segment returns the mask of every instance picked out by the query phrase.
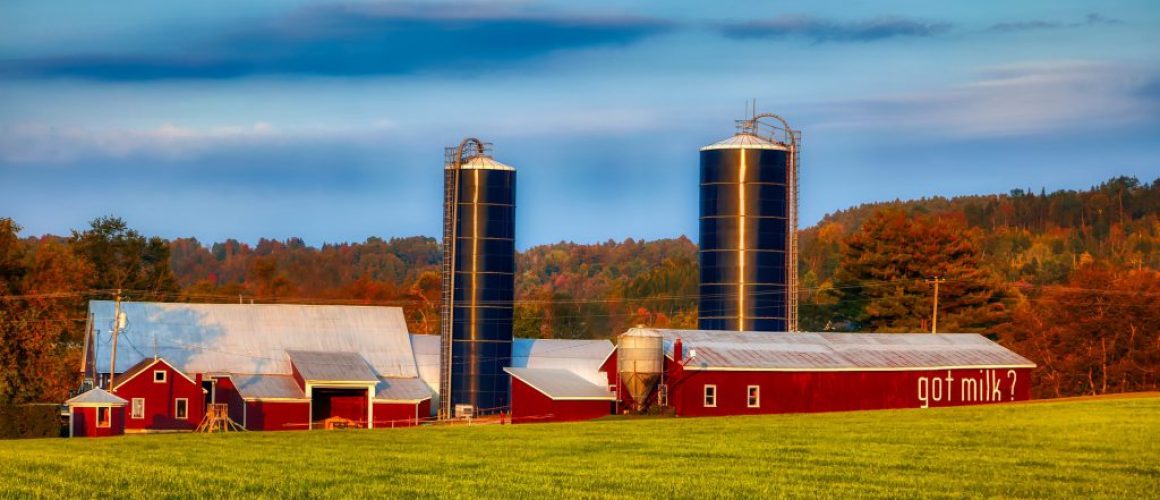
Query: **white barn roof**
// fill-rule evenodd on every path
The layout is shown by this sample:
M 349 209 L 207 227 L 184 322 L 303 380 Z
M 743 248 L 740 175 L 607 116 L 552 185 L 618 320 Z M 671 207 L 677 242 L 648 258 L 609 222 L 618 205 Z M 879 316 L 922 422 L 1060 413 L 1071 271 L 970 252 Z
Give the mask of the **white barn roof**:
M 152 357 L 157 345 L 157 353 L 187 373 L 291 374 L 288 350 L 338 352 L 356 352 L 382 377 L 418 377 L 402 308 L 393 307 L 345 306 L 153 303 L 141 302 L 122 302 L 122 310 L 127 318 L 127 327 L 120 335 L 117 366 L 128 368 L 143 357 Z M 108 372 L 110 331 L 113 322 L 114 306 L 113 301 L 90 301 L 94 329 L 99 331 L 96 359 L 99 371 Z
M 535 339 L 515 339 L 513 343 L 511 366 L 515 368 L 556 369 L 569 371 L 593 384 L 602 386 L 607 384 L 607 377 L 599 371 L 604 362 L 609 358 L 616 348 L 610 340 Z
M 359 354 L 351 352 L 328 352 L 288 350 L 288 354 L 294 367 L 305 381 L 354 382 L 373 382 L 379 379 Z
M 230 377 L 242 398 L 248 400 L 293 400 L 308 401 L 303 391 L 293 377 L 289 375 L 238 375 Z
M 603 384 L 595 384 L 571 371 L 562 369 L 530 368 L 504 368 L 506 372 L 554 400 L 615 400 L 614 394 Z
M 695 351 L 695 356 L 685 364 L 686 369 L 719 370 L 826 371 L 858 370 L 875 371 L 961 368 L 1028 368 L 1036 366 L 1031 361 L 978 334 L 911 334 L 750 332 L 655 329 L 663 336 L 666 356 L 672 357 L 674 339 L 682 339 L 684 360 Z
M 376 393 L 374 399 L 377 401 L 420 401 L 432 398 L 434 392 L 429 389 L 426 383 L 418 378 L 385 378 L 380 380 L 376 388 Z
M 75 407 L 86 406 L 123 406 L 129 404 L 126 400 L 104 390 L 99 388 L 94 388 L 66 401 L 66 405 Z

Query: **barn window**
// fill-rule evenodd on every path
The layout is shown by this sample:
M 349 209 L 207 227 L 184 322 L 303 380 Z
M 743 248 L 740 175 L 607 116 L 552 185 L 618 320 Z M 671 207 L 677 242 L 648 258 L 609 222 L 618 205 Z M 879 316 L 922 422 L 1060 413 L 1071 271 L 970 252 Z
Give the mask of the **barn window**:
M 111 407 L 104 406 L 100 407 L 97 407 L 97 422 L 96 426 L 99 428 L 107 428 L 111 427 Z
M 175 414 L 174 418 L 181 419 L 188 419 L 188 398 L 179 398 L 175 400 Z
M 704 385 L 704 407 L 717 407 L 717 389 L 715 385 Z
M 155 370 L 153 373 L 153 379 L 155 383 L 163 383 L 167 381 L 167 372 L 164 370 Z
M 747 406 L 750 408 L 760 408 L 760 387 L 756 385 L 750 385 L 747 389 L 747 393 L 748 397 L 747 402 Z
M 145 416 L 145 398 L 132 398 L 131 418 L 136 419 L 143 419 Z

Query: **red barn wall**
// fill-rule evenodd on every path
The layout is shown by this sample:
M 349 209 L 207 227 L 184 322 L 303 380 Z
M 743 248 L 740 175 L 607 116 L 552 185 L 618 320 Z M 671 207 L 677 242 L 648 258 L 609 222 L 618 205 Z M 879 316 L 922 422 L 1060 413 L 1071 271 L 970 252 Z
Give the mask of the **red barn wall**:
M 245 427 L 249 430 L 279 431 L 284 430 L 308 430 L 310 422 L 310 405 L 308 401 L 246 401 Z
M 126 407 L 112 407 L 110 415 L 111 419 L 110 427 L 97 427 L 97 407 L 73 407 L 71 423 L 73 437 L 103 437 L 124 435 L 125 426 Z
M 192 382 L 182 374 L 165 363 L 159 362 L 130 379 L 120 384 L 113 393 L 131 403 L 125 407 L 125 427 L 129 430 L 194 430 L 203 418 L 205 409 L 205 392 L 196 379 Z M 144 418 L 136 419 L 131 416 L 132 398 L 144 398 L 145 402 Z M 187 418 L 181 419 L 176 418 L 175 400 L 182 397 L 188 400 Z M 154 372 L 160 370 L 166 371 L 166 381 L 161 383 L 153 382 Z
M 430 400 L 425 400 L 418 403 L 390 402 L 374 402 L 374 428 L 404 427 L 417 425 L 420 420 L 428 417 L 430 412 Z
M 612 413 L 612 401 L 602 400 L 554 400 L 517 378 L 512 377 L 511 410 L 511 423 L 556 422 L 586 420 L 608 415 Z
M 774 372 L 744 371 L 677 371 L 676 378 L 670 378 L 670 401 L 680 416 L 701 416 L 834 411 L 959 406 L 1026 400 L 1030 398 L 1030 368 L 998 369 L 974 369 L 903 371 Z M 747 388 L 750 384 L 760 386 L 760 408 L 747 407 Z M 704 407 L 704 388 L 705 384 L 716 384 L 717 407 Z
M 239 424 L 243 424 L 245 418 L 246 404 L 233 382 L 231 378 L 228 377 L 216 378 L 216 403 L 221 404 L 227 404 L 229 408 L 230 419 Z

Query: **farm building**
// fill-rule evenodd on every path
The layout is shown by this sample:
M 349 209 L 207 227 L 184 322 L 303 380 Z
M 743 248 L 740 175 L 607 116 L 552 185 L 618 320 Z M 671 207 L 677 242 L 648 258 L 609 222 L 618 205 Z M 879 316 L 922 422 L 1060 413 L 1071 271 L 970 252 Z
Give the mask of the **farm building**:
M 401 308 L 387 307 L 216 304 L 121 303 L 127 324 L 119 335 L 116 367 L 132 367 L 115 377 L 113 392 L 125 400 L 140 399 L 144 417 L 139 428 L 129 419 L 131 429 L 149 430 L 196 427 L 207 403 L 228 404 L 231 419 L 251 430 L 299 430 L 323 427 L 385 427 L 413 425 L 430 414 L 431 389 L 420 378 Z M 95 343 L 101 350 L 92 354 L 97 372 L 107 375 L 111 364 L 107 350 L 109 331 L 101 329 L 113 322 L 115 304 L 110 301 L 91 301 L 90 306 Z M 185 419 L 178 418 L 182 399 L 188 399 Z M 192 395 L 191 388 L 201 390 L 201 400 Z M 163 383 L 152 377 L 166 377 Z
M 102 437 L 122 435 L 125 429 L 125 408 L 128 403 L 125 399 L 116 396 L 100 388 L 94 388 L 66 401 L 68 409 L 69 437 Z
M 615 347 L 608 340 L 520 339 L 516 339 L 513 345 L 512 367 L 504 369 L 511 377 L 511 417 L 513 423 L 584 420 L 612 414 L 615 402 L 615 393 L 610 388 L 615 382 Z
M 202 386 L 199 374 L 196 379 L 187 375 L 164 359 L 159 357 L 143 359 L 115 378 L 111 392 L 129 402 L 125 425 L 125 431 L 194 430 L 203 418 L 206 402 L 206 391 Z
M 637 328 L 626 332 L 621 339 L 652 340 L 663 355 L 660 374 L 633 373 L 633 361 L 650 355 L 645 348 L 620 353 L 621 377 L 647 380 L 651 374 L 654 384 L 634 392 L 628 383 L 619 393 L 629 407 L 641 406 L 636 400 L 670 406 L 677 416 L 714 416 L 747 414 L 939 407 L 1029 400 L 1032 362 L 977 334 L 888 334 L 755 332 L 676 330 Z

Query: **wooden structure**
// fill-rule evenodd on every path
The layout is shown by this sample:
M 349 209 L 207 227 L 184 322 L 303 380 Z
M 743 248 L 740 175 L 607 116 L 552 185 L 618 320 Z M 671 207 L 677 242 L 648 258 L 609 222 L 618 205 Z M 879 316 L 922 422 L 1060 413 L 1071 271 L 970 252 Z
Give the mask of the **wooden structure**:
M 229 404 L 209 404 L 206 408 L 205 416 L 197 428 L 197 432 L 211 433 L 216 432 L 245 431 L 245 428 L 232 420 L 229 416 Z

